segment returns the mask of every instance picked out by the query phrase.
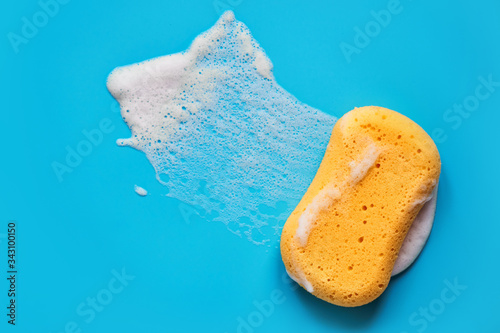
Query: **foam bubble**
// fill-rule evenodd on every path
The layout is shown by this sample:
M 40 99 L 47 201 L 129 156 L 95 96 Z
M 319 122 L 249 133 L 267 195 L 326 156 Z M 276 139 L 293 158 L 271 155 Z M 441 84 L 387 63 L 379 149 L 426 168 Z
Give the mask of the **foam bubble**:
M 314 292 L 314 288 L 310 282 L 307 279 L 305 275 L 301 269 L 296 266 L 294 267 L 300 277 L 298 277 L 293 274 L 287 270 L 286 271 L 290 278 L 297 283 L 303 286 L 307 292 L 308 291 L 310 293 Z
M 436 209 L 438 185 L 436 185 L 432 194 L 427 200 L 419 212 L 407 234 L 400 250 L 392 272 L 392 276 L 396 275 L 407 269 L 416 259 L 425 245 L 430 234 L 433 224 Z
M 148 194 L 147 190 L 146 190 L 143 188 L 137 185 L 134 185 L 134 191 L 140 196 L 146 196 Z
M 380 151 L 375 144 L 370 144 L 366 151 L 362 160 L 358 162 L 351 162 L 351 180 L 353 184 L 355 184 L 361 181 L 376 162 L 380 154 Z
M 307 242 L 310 233 L 318 214 L 322 211 L 325 210 L 337 200 L 339 199 L 341 194 L 336 184 L 330 183 L 323 188 L 314 198 L 312 202 L 307 206 L 305 210 L 298 219 L 298 226 L 296 232 L 296 236 L 301 246 L 305 246 Z M 362 180 L 375 163 L 380 155 L 380 151 L 375 144 L 371 143 L 368 147 L 362 157 L 362 161 L 354 161 L 350 162 L 351 169 L 350 182 L 346 181 L 339 187 L 343 188 L 346 186 L 353 186 Z
M 298 221 L 298 226 L 296 232 L 296 236 L 301 246 L 306 246 L 308 238 L 313 226 L 315 220 L 320 212 L 328 208 L 335 201 L 339 199 L 341 194 L 337 187 L 333 184 L 329 184 L 316 195 L 311 203 L 307 207 L 300 217 Z
M 200 208 L 214 220 L 222 222 L 233 232 L 257 244 L 269 243 L 272 238 L 276 243 L 279 238 L 279 230 L 308 187 L 320 163 L 336 118 L 302 103 L 277 84 L 272 73 L 272 64 L 244 24 L 236 20 L 231 12 L 226 12 L 214 27 L 197 37 L 186 52 L 166 56 L 113 70 L 108 80 L 108 89 L 121 105 L 122 116 L 132 131 L 131 138 L 116 141 L 120 145 L 133 147 L 144 152 L 156 171 L 157 179 L 169 189 L 167 195 Z

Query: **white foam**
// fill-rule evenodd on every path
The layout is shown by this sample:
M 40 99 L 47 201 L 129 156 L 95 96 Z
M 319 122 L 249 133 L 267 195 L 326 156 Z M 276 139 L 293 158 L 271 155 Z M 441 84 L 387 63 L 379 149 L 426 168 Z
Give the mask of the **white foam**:
M 363 159 L 359 162 L 351 162 L 351 180 L 352 184 L 355 184 L 362 180 L 373 166 L 377 160 L 379 155 L 380 155 L 380 151 L 375 144 L 371 143 L 368 147 L 364 155 Z
M 272 64 L 267 56 L 260 50 L 259 50 L 255 52 L 255 54 L 254 65 L 258 73 L 260 74 L 264 77 L 270 80 L 274 79 L 273 78 L 272 71 Z
M 431 196 L 426 198 L 426 202 L 420 210 L 407 234 L 400 250 L 392 272 L 392 276 L 396 275 L 407 269 L 416 259 L 422 250 L 426 243 L 432 229 L 435 215 L 437 199 L 437 194 L 438 186 L 436 185 Z
M 340 198 L 340 192 L 334 184 L 328 184 L 316 195 L 311 203 L 307 207 L 304 211 L 299 218 L 298 223 L 298 227 L 296 230 L 296 236 L 301 246 L 306 246 L 308 238 L 318 214 L 322 211 L 328 208 L 332 203 Z
M 326 209 L 337 200 L 340 198 L 340 192 L 335 184 L 328 184 L 315 196 L 313 200 L 306 208 L 299 218 L 298 223 L 298 227 L 296 231 L 296 236 L 301 246 L 305 246 L 318 214 L 322 211 Z M 346 182 L 341 186 L 351 186 L 357 183 L 363 179 L 379 157 L 380 151 L 375 144 L 370 144 L 366 150 L 361 161 L 357 162 L 351 162 L 351 168 L 350 183 Z
M 315 290 L 313 286 L 307 279 L 305 275 L 302 270 L 301 270 L 295 266 L 294 268 L 296 269 L 298 276 L 293 275 L 292 273 L 287 270 L 286 271 L 290 278 L 297 283 L 303 286 L 305 290 L 311 293 Z
M 196 207 L 208 219 L 223 222 L 232 233 L 245 237 L 256 244 L 269 244 L 272 238 L 276 245 L 280 236 L 275 234 L 275 227 L 280 227 L 299 201 L 313 178 L 320 163 L 336 118 L 302 103 L 277 84 L 272 73 L 272 64 L 244 24 L 234 19 L 233 12 L 226 12 L 211 29 L 197 37 L 187 51 L 115 69 L 108 78 L 108 89 L 121 105 L 122 116 L 133 134 L 130 138 L 116 141 L 120 145 L 133 147 L 144 152 L 155 170 L 158 180 L 168 188 L 168 195 Z
M 310 293 L 312 293 L 314 292 L 314 288 L 312 284 L 308 281 L 305 275 L 302 271 L 299 271 L 299 278 L 302 285 L 305 289 L 307 291 Z
M 146 196 L 148 194 L 147 190 L 146 190 L 143 188 L 137 185 L 134 185 L 134 191 L 140 196 Z

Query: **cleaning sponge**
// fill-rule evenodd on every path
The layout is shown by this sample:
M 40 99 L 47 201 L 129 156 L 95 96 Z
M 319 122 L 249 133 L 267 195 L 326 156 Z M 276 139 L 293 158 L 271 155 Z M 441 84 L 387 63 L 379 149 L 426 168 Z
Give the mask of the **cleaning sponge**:
M 300 202 L 288 219 L 283 229 L 281 240 L 282 257 L 289 275 L 307 290 L 323 300 L 342 306 L 358 306 L 371 302 L 381 294 L 388 285 L 395 262 L 406 235 L 421 208 L 431 197 L 439 178 L 441 164 L 439 154 L 433 141 L 421 127 L 405 116 L 385 108 L 371 106 L 354 109 L 343 116 L 335 125 L 324 157 L 313 181 Z

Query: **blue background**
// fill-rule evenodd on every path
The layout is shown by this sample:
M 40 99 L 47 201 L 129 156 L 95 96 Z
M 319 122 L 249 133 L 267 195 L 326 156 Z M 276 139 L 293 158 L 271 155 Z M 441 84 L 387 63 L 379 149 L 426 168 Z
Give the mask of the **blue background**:
M 364 28 L 373 18 L 369 12 L 387 8 L 388 0 L 362 2 L 238 0 L 206 1 L 70 1 L 15 53 L 7 33 L 21 34 L 24 16 L 31 21 L 42 6 L 34 0 L 4 2 L 0 16 L 0 59 L 2 115 L 2 152 L 0 208 L 0 310 L 0 332 L 237 332 L 240 318 L 255 325 L 239 329 L 243 332 L 307 331 L 312 332 L 498 332 L 498 285 L 499 221 L 497 211 L 499 178 L 498 131 L 500 104 L 500 86 L 469 115 L 450 122 L 445 111 L 475 93 L 479 76 L 500 81 L 500 2 L 492 0 L 458 1 L 401 0 L 402 11 L 348 62 L 339 47 L 342 42 L 354 45 L 355 27 Z M 215 24 L 223 4 L 234 10 L 237 18 L 246 24 L 272 60 L 277 81 L 300 100 L 338 117 L 356 106 L 380 105 L 405 113 L 431 134 L 438 127 L 446 134 L 438 142 L 443 164 L 437 213 L 433 232 L 419 260 L 406 272 L 392 281 L 384 295 L 370 305 L 351 309 L 337 307 L 316 299 L 284 279 L 278 248 L 258 247 L 228 232 L 222 224 L 210 223 L 176 200 L 167 198 L 144 154 L 131 149 L 117 147 L 114 140 L 130 136 L 105 86 L 106 77 L 114 67 L 185 50 L 196 36 Z M 17 325 L 13 328 L 6 324 L 6 230 L 9 219 L 18 221 L 18 292 Z M 114 127 L 81 163 L 59 181 L 51 166 L 54 161 L 64 162 L 67 146 L 74 148 L 85 138 L 81 130 L 93 130 L 107 117 Z M 122 272 L 134 277 L 93 319 L 77 314 L 76 308 L 89 297 L 104 296 L 115 271 Z M 267 303 L 274 288 L 283 292 L 284 303 L 275 305 L 269 316 L 260 315 L 254 301 Z M 447 282 L 468 286 L 450 304 L 439 301 Z M 145 187 L 151 194 L 142 199 L 133 190 L 134 183 Z M 417 313 L 420 308 L 434 307 L 434 315 L 426 319 Z

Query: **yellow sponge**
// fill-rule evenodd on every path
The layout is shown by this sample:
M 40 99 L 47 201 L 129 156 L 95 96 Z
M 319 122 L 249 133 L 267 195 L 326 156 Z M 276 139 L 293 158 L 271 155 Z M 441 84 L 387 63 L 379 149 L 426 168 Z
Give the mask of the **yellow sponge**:
M 433 141 L 423 129 L 410 119 L 394 111 L 380 107 L 370 106 L 355 109 L 344 115 L 335 125 L 325 155 L 314 179 L 306 193 L 285 224 L 281 238 L 281 249 L 282 257 L 289 275 L 309 292 L 330 303 L 349 307 L 363 305 L 376 299 L 387 287 L 399 250 L 414 219 L 426 201 L 430 198 L 439 178 L 441 165 L 438 151 Z

